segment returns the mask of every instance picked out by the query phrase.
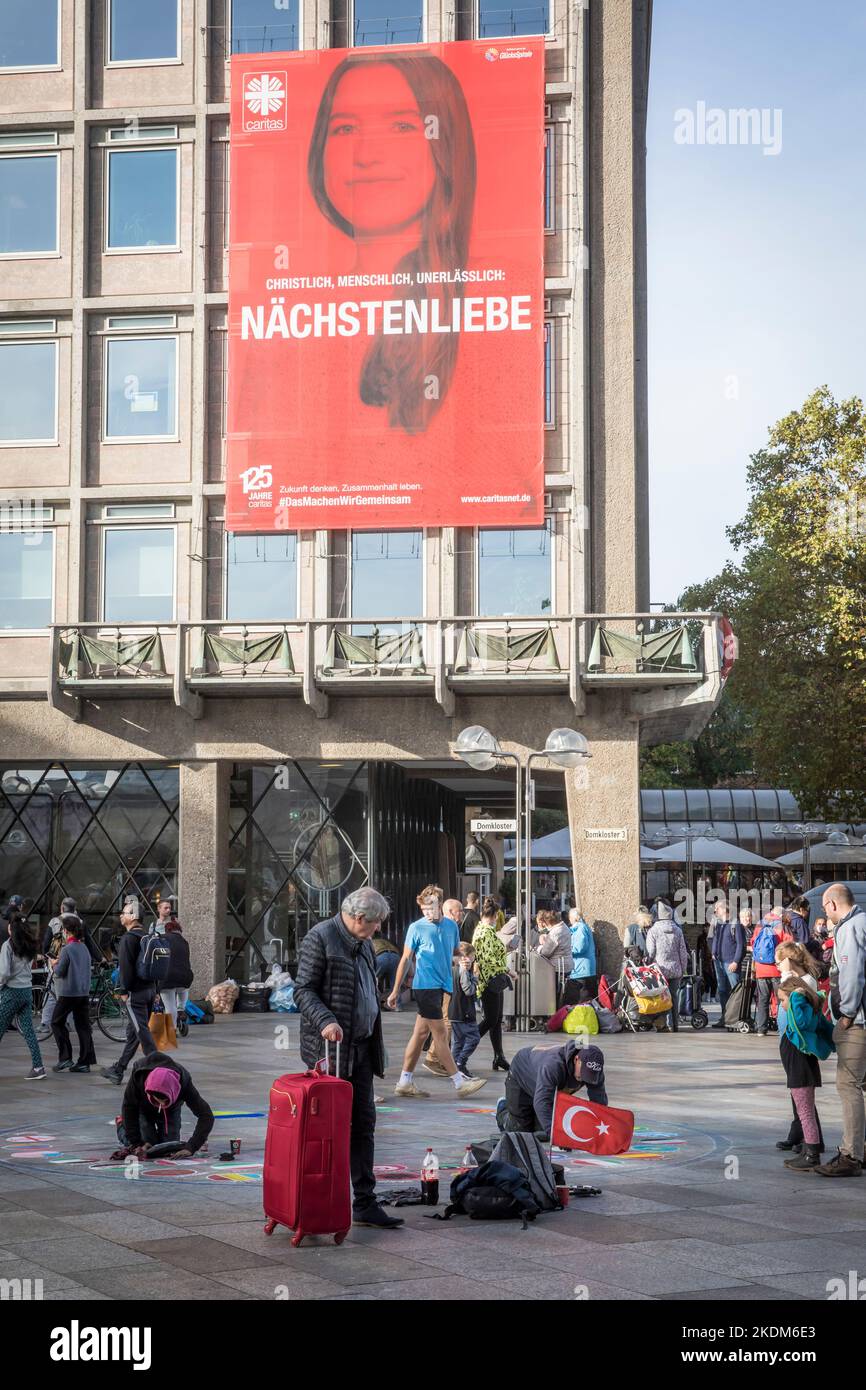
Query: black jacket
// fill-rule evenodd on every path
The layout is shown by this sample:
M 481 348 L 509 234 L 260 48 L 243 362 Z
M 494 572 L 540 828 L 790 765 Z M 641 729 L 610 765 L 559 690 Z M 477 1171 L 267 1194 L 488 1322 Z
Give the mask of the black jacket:
M 153 984 L 139 977 L 137 967 L 143 939 L 146 934 L 141 926 L 125 931 L 117 944 L 117 953 L 120 987 L 125 992 L 141 993 L 155 990 Z
M 190 962 L 190 954 L 189 945 L 179 930 L 164 933 L 164 943 L 170 947 L 171 956 L 168 976 L 162 983 L 166 989 L 187 989 L 191 986 L 194 977 Z
M 542 1045 L 520 1049 L 510 1061 L 509 1081 L 518 1084 L 521 1090 L 531 1096 L 539 1130 L 549 1135 L 557 1091 L 573 1094 L 583 1088 L 585 1083 L 576 1081 L 574 1070 L 574 1060 L 580 1049 L 578 1042 L 568 1042 L 564 1046 L 553 1049 Z M 608 1105 L 606 1088 L 586 1085 L 586 1090 L 590 1100 L 603 1105 Z
M 476 988 L 471 995 L 466 994 L 460 982 L 461 965 L 456 963 L 452 967 L 452 990 L 448 1008 L 448 1019 L 453 1022 L 476 1023 L 476 1011 L 477 978 L 473 976 Z
M 351 1076 L 354 1009 L 358 970 L 365 967 L 361 958 L 362 953 L 375 976 L 375 959 L 370 941 L 353 940 L 350 945 L 341 916 L 337 915 L 313 928 L 301 943 L 294 990 L 294 999 L 300 1013 L 300 1053 L 305 1064 L 311 1069 L 325 1054 L 325 1043 L 321 1035 L 323 1027 L 336 1021 L 343 1033 L 340 1061 L 340 1074 L 345 1080 Z M 380 1013 L 370 1039 L 374 1073 L 384 1077 L 385 1060 Z
M 467 909 L 463 918 L 460 929 L 460 940 L 471 945 L 474 931 L 480 919 L 479 914 L 473 909 Z
M 166 1068 L 180 1073 L 181 1086 L 178 1100 L 166 1113 L 170 1121 L 186 1103 L 196 1118 L 196 1127 L 191 1138 L 185 1145 L 193 1154 L 202 1146 L 213 1128 L 214 1118 L 211 1108 L 197 1091 L 187 1070 L 165 1053 L 157 1052 L 141 1058 L 134 1064 L 124 1094 L 122 1106 L 122 1121 L 130 1148 L 141 1146 L 141 1115 L 147 1118 L 161 1132 L 166 1126 L 166 1115 L 150 1103 L 145 1090 L 145 1082 L 150 1072 L 157 1068 Z

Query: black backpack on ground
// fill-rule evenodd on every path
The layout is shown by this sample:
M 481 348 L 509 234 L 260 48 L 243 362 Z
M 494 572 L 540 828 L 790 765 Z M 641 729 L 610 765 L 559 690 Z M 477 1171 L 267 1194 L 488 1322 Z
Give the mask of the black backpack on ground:
M 510 1164 L 491 1160 L 454 1177 L 451 1186 L 449 1203 L 444 1213 L 433 1218 L 447 1221 L 454 1215 L 464 1214 L 475 1220 L 493 1220 L 520 1219 L 524 1228 L 539 1214 L 540 1208 L 533 1197 L 524 1174 Z

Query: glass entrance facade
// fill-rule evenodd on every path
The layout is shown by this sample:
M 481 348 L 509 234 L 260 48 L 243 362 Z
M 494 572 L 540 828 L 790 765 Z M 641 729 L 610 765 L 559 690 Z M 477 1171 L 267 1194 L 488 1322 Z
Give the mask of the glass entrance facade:
M 5 767 L 0 770 L 0 900 L 4 905 L 12 894 L 21 894 L 30 922 L 44 928 L 66 895 L 75 899 L 80 914 L 100 942 L 105 943 L 117 928 L 117 914 L 126 895 L 135 894 L 152 911 L 163 896 L 177 892 L 179 784 L 178 767 L 129 763 L 95 768 L 53 763 L 35 767 Z

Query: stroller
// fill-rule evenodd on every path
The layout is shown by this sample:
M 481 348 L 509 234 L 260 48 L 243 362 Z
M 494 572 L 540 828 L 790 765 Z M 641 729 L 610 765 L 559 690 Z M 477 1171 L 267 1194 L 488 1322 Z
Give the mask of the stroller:
M 657 1026 L 672 1009 L 671 994 L 665 978 L 656 964 L 636 964 L 626 958 L 617 988 L 621 993 L 621 1002 L 617 1013 L 624 1025 L 634 1032 L 650 1030 Z

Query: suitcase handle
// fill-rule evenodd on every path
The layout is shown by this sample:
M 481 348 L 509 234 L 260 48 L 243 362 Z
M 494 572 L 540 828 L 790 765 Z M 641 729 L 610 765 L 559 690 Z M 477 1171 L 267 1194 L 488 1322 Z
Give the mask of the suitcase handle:
M 329 1058 L 330 1056 L 330 1043 L 325 1039 L 325 1054 L 324 1058 L 325 1068 L 325 1075 L 331 1075 Z M 335 1045 L 335 1066 L 334 1075 L 339 1078 L 340 1058 L 340 1050 L 341 1044 L 338 1040 Z M 319 1062 L 317 1069 L 322 1065 Z

